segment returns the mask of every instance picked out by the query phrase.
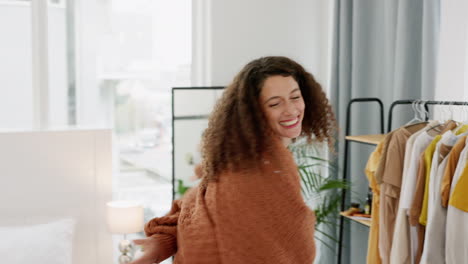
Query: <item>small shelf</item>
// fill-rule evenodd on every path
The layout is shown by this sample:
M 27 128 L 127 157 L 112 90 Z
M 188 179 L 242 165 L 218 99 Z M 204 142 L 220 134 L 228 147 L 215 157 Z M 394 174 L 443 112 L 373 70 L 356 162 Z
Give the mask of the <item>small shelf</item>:
M 371 218 L 357 217 L 350 216 L 346 216 L 342 213 L 344 212 L 340 212 L 340 215 L 343 216 L 343 217 L 351 220 L 366 226 L 369 227 L 371 226 Z
M 364 143 L 373 145 L 377 145 L 385 138 L 385 134 L 373 134 L 369 135 L 364 135 L 348 136 L 344 137 L 347 138 L 345 139 L 351 141 Z

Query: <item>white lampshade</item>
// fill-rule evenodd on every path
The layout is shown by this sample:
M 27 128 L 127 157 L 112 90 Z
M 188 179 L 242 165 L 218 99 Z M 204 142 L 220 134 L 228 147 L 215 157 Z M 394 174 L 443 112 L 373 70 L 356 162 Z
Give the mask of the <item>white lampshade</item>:
M 136 233 L 142 231 L 144 226 L 143 211 L 143 206 L 137 202 L 131 201 L 113 201 L 107 203 L 107 221 L 109 230 L 111 233 L 124 234 Z

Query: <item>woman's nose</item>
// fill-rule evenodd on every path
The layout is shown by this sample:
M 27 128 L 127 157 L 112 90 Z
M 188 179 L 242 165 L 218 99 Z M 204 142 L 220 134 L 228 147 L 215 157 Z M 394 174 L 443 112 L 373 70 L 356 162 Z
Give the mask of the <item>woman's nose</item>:
M 294 116 L 298 114 L 298 110 L 297 109 L 293 103 L 288 103 L 285 108 L 284 113 L 285 114 L 289 115 Z

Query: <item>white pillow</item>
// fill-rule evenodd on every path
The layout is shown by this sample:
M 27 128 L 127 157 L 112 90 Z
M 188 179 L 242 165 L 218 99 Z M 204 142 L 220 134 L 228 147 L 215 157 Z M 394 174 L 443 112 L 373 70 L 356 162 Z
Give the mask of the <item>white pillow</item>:
M 1 263 L 18 264 L 45 263 L 43 264 L 72 264 L 72 245 L 75 222 L 73 219 L 65 219 L 49 223 L 31 226 L 0 227 L 0 255 Z

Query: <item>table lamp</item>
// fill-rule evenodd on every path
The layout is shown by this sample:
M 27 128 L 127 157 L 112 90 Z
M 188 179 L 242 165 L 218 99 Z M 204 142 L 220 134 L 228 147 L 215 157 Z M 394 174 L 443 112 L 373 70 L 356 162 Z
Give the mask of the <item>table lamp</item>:
M 123 264 L 131 262 L 133 258 L 133 249 L 132 242 L 126 239 L 126 234 L 137 233 L 143 230 L 144 223 L 143 214 L 143 207 L 140 203 L 132 201 L 113 201 L 107 203 L 107 222 L 110 233 L 120 234 L 124 234 L 124 240 L 120 241 L 119 245 L 119 249 L 122 254 L 119 257 L 119 263 Z

